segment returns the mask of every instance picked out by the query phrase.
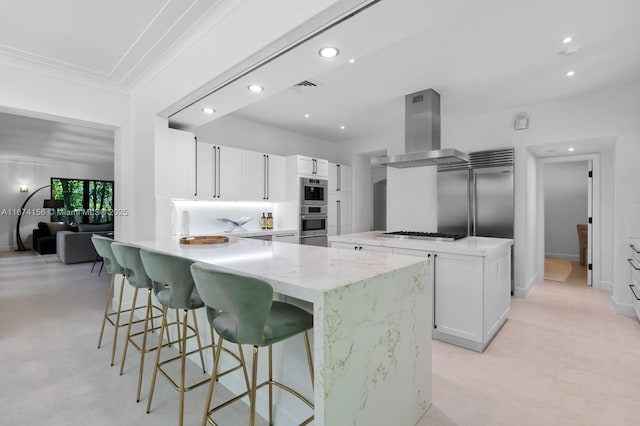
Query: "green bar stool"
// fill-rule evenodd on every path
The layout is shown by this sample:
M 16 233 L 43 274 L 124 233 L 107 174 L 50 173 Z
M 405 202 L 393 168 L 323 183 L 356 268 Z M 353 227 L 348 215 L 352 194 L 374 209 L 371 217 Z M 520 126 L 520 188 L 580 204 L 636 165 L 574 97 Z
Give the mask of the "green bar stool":
M 147 339 L 149 328 L 149 322 L 151 322 L 151 330 L 157 330 L 154 326 L 154 319 L 162 317 L 161 309 L 153 304 L 151 294 L 153 287 L 153 282 L 147 275 L 140 257 L 140 248 L 120 242 L 114 242 L 111 246 L 114 255 L 119 264 L 124 268 L 125 275 L 129 284 L 135 289 L 133 297 L 132 308 L 128 324 L 127 335 L 123 351 L 120 371 L 120 375 L 123 374 L 125 365 L 128 346 L 130 342 L 140 354 L 139 373 L 136 402 L 140 401 L 141 388 L 144 368 L 145 355 L 157 349 L 155 346 L 150 348 L 147 347 Z M 137 298 L 139 289 L 147 289 L 147 299 L 145 306 L 136 306 Z M 142 332 L 131 333 L 132 324 L 144 322 L 144 328 Z M 141 320 L 134 321 L 134 312 L 139 309 L 145 309 L 145 317 Z M 137 344 L 133 337 L 143 335 L 141 345 Z M 160 310 L 160 314 L 156 316 L 152 315 L 154 309 Z
M 206 306 L 208 320 L 220 337 L 217 347 L 221 347 L 222 339 L 239 344 L 248 344 L 253 346 L 253 361 L 250 388 L 245 392 L 210 410 L 210 405 L 214 387 L 220 351 L 217 352 L 203 417 L 202 426 L 208 423 L 216 424 L 212 417 L 213 413 L 248 395 L 250 402 L 250 414 L 249 425 L 253 426 L 255 422 L 256 390 L 268 384 L 269 390 L 269 424 L 273 425 L 273 389 L 274 385 L 291 393 L 313 409 L 313 403 L 292 388 L 273 380 L 272 365 L 272 344 L 282 341 L 300 333 L 304 333 L 304 338 L 312 386 L 314 373 L 308 334 L 308 330 L 313 327 L 313 315 L 293 305 L 273 300 L 273 288 L 268 282 L 255 278 L 226 272 L 212 266 L 194 263 L 191 268 L 197 290 Z M 267 380 L 257 385 L 258 348 L 268 346 L 269 366 Z M 301 424 L 306 425 L 313 420 L 313 415 Z
M 212 344 L 206 347 L 202 347 L 195 310 L 205 306 L 195 290 L 193 279 L 190 272 L 190 265 L 194 262 L 184 258 L 148 250 L 140 249 L 140 256 L 146 273 L 150 279 L 154 281 L 154 286 L 156 298 L 163 307 L 162 323 L 157 348 L 154 371 L 151 382 L 147 408 L 147 413 L 150 413 L 157 374 L 161 373 L 179 393 L 179 419 L 178 424 L 182 426 L 184 410 L 184 393 L 208 382 L 208 378 L 189 386 L 185 386 L 186 357 L 198 351 L 203 372 L 206 374 L 203 353 L 204 349 L 213 348 L 213 335 L 211 336 Z M 178 314 L 176 318 L 176 322 L 182 330 L 178 337 L 179 356 L 168 359 L 161 362 L 161 351 L 164 334 L 173 323 L 168 323 L 168 309 L 174 309 L 183 311 L 182 319 Z M 180 359 L 180 377 L 177 383 L 163 368 L 166 364 Z M 187 340 L 196 337 L 198 349 L 187 352 Z M 193 313 L 193 327 L 187 323 L 189 310 Z M 167 340 L 171 341 L 169 335 Z
M 114 326 L 114 332 L 112 348 L 111 363 L 113 367 L 115 357 L 119 327 L 127 326 L 128 323 L 120 323 L 120 318 L 121 314 L 130 310 L 122 311 L 122 302 L 124 286 L 124 268 L 119 264 L 114 255 L 110 245 L 115 241 L 113 239 L 97 235 L 92 235 L 91 239 L 96 251 L 104 260 L 107 265 L 107 270 L 111 275 L 111 279 L 106 303 L 97 348 L 101 347 L 106 322 Z M 116 274 L 121 274 L 122 278 L 120 284 L 120 289 L 117 309 L 110 312 L 111 301 L 114 291 L 114 282 Z

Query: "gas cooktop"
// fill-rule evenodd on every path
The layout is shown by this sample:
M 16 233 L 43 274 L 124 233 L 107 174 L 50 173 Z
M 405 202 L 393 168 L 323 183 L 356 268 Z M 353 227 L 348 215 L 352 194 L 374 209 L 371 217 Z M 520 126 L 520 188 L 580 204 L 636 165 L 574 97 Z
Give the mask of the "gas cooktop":
M 387 232 L 378 235 L 381 237 L 391 238 L 408 239 L 419 239 L 435 241 L 445 241 L 443 242 L 453 241 L 467 237 L 466 235 L 458 234 L 435 233 L 431 232 L 400 231 L 396 231 L 394 232 Z

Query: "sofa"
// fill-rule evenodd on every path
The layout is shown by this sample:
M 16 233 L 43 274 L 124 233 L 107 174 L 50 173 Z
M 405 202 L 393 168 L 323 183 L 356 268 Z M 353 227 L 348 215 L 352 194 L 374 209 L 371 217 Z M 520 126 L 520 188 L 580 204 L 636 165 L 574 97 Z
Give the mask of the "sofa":
M 69 230 L 64 230 L 56 232 L 56 253 L 59 260 L 65 264 L 70 264 L 94 261 L 98 256 L 90 237 L 95 234 L 109 236 L 113 234 L 113 223 L 105 224 L 79 224 L 77 232 Z
M 73 230 L 71 225 L 60 222 L 38 222 L 38 228 L 34 229 L 32 235 L 32 249 L 41 254 L 56 254 L 56 233 L 65 229 L 69 230 Z

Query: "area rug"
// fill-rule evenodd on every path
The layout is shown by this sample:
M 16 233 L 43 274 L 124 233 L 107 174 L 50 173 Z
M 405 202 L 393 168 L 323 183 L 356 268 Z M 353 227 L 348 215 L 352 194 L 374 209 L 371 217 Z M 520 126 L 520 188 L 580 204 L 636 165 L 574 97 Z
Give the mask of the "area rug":
M 562 259 L 549 258 L 545 258 L 544 269 L 544 279 L 552 281 L 565 282 L 571 274 L 572 270 L 572 264 L 570 260 Z

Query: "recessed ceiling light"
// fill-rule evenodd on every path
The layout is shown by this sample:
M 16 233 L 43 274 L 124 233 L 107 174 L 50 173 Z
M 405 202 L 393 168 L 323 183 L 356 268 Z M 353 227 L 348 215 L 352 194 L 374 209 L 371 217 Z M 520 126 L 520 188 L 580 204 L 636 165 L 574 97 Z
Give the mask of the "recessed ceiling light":
M 572 147 L 568 148 L 569 153 L 570 152 L 573 152 L 575 149 Z
M 305 118 L 309 118 L 310 116 L 310 114 L 305 114 L 304 116 Z
M 319 55 L 324 58 L 333 58 L 339 55 L 339 51 L 336 47 L 332 47 L 328 46 L 329 47 L 324 47 L 319 50 Z
M 355 59 L 353 58 L 349 60 L 349 63 L 354 63 L 355 61 Z
M 202 110 L 203 113 L 208 114 L 213 114 L 215 111 L 215 109 L 211 107 L 203 107 Z
M 569 37 L 565 37 L 562 42 L 565 44 L 567 44 L 571 42 L 572 41 L 572 37 L 568 36 Z
M 254 93 L 259 93 L 263 92 L 264 88 L 263 86 L 256 84 L 252 84 L 248 86 L 248 90 Z
M 575 73 L 572 69 L 571 71 L 569 71 L 566 73 L 567 77 L 571 77 L 575 75 Z
M 341 125 L 340 128 L 342 130 L 344 130 L 346 128 L 345 125 Z

